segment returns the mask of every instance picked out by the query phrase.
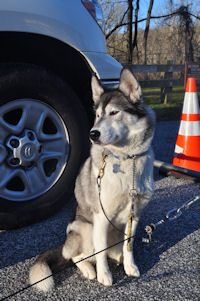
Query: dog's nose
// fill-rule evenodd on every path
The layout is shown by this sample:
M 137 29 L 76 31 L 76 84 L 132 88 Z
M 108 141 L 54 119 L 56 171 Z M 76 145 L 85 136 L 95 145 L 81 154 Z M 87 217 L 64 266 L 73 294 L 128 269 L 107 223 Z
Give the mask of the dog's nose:
M 98 141 L 98 140 L 100 136 L 100 132 L 97 130 L 92 130 L 90 133 L 90 139 L 94 141 L 94 142 Z

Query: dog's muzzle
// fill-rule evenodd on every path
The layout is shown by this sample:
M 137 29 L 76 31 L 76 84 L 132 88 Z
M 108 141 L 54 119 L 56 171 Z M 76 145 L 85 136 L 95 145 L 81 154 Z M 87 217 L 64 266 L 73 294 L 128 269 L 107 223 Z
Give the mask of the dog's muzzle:
M 94 142 L 98 142 L 100 136 L 100 132 L 97 130 L 92 130 L 90 133 L 90 139 Z

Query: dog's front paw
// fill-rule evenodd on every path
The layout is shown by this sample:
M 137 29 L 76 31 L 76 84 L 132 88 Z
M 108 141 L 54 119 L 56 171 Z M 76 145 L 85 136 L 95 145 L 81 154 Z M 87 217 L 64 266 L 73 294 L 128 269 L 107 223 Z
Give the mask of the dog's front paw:
M 90 263 L 86 263 L 82 269 L 81 270 L 82 273 L 84 277 L 90 280 L 94 280 L 96 277 L 96 273 L 94 268 Z
M 97 278 L 100 283 L 106 286 L 111 286 L 113 281 L 112 276 L 113 275 L 109 272 L 100 272 L 102 273 L 98 273 Z
M 125 263 L 124 266 L 125 273 L 129 276 L 133 276 L 138 278 L 139 276 L 140 278 L 140 273 L 138 268 L 137 265 L 133 264 L 129 264 Z

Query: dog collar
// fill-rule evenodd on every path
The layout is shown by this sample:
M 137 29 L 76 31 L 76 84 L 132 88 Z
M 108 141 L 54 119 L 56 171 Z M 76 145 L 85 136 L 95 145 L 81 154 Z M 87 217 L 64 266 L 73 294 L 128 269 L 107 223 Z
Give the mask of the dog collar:
M 131 155 L 123 156 L 122 157 L 124 160 L 131 159 L 138 157 L 140 157 L 147 154 L 149 150 L 148 148 L 148 150 L 144 152 L 139 154 L 135 154 Z M 109 154 L 113 156 L 115 158 L 119 160 L 120 160 L 120 156 L 115 155 L 112 151 L 108 150 L 107 154 L 106 152 L 103 153 L 107 155 Z

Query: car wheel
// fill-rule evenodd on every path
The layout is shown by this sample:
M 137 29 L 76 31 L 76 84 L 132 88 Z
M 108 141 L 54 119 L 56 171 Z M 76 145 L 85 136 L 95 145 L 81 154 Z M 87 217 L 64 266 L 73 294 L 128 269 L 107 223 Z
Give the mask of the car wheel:
M 62 204 L 66 203 L 73 190 L 74 181 L 81 163 L 87 154 L 88 146 L 88 126 L 86 115 L 77 97 L 69 86 L 57 76 L 46 70 L 37 66 L 20 64 L 1 64 L 0 69 L 0 170 L 0 229 L 9 229 L 24 226 L 47 217 L 55 212 Z

